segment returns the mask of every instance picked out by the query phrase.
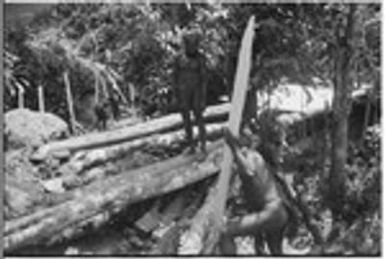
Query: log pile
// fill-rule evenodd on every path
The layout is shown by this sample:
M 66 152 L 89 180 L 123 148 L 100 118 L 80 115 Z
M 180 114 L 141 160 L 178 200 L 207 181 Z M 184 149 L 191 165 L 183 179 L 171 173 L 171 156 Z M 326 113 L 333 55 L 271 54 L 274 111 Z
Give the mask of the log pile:
M 127 142 L 136 139 L 141 138 L 155 134 L 168 132 L 182 127 L 182 117 L 178 114 L 172 114 L 167 116 L 149 121 L 144 123 L 140 123 L 128 128 L 119 128 L 115 130 L 104 132 L 99 132 L 80 136 L 61 141 L 52 142 L 42 146 L 32 155 L 31 159 L 35 161 L 41 161 L 47 158 L 51 153 L 73 152 L 79 150 L 95 148 L 111 145 L 123 142 Z M 209 107 L 204 114 L 206 122 L 219 121 L 225 121 L 229 107 L 229 103 L 220 105 Z
M 72 199 L 64 203 L 9 222 L 5 222 L 4 239 L 4 248 L 7 253 L 20 247 L 42 243 L 52 243 L 64 238 L 69 238 L 83 229 L 82 226 L 90 225 L 100 225 L 108 220 L 111 216 L 130 204 L 179 189 L 216 173 L 220 170 L 215 162 L 219 153 L 220 155 L 221 140 L 209 146 L 208 150 L 210 154 L 203 162 L 197 162 L 197 155 L 191 156 L 182 156 L 158 163 L 129 172 L 123 173 L 109 178 L 102 182 L 100 181 L 94 183 L 77 192 Z
M 121 172 L 70 192 L 68 200 L 23 217 L 6 221 L 4 235 L 4 246 L 6 254 L 28 245 L 50 244 L 82 234 L 90 227 L 95 228 L 107 222 L 110 218 L 129 204 L 135 203 L 176 190 L 216 174 L 221 170 L 218 164 L 221 159 L 221 142 L 216 142 L 209 147 L 210 155 L 204 161 L 198 161 L 198 156 L 178 156 L 165 161 L 133 170 Z M 69 161 L 59 167 L 58 171 L 64 176 L 72 174 L 81 174 L 93 167 L 98 167 L 109 161 L 117 159 L 131 150 L 140 149 L 146 146 L 155 146 L 159 145 L 165 147 L 181 142 L 184 134 L 182 130 L 174 130 L 182 127 L 180 115 L 174 114 L 125 129 L 119 129 L 108 132 L 95 133 L 58 142 L 49 143 L 43 146 L 35 153 L 34 161 L 45 161 L 52 153 L 65 151 L 69 153 L 70 157 Z M 210 228 L 206 208 L 215 205 L 214 193 L 216 189 L 212 188 L 206 198 L 204 205 L 194 218 L 191 232 L 193 236 L 187 237 L 197 244 L 204 242 Z M 208 108 L 206 115 L 208 121 L 221 123 L 207 124 L 208 134 L 212 139 L 216 139 L 220 136 L 221 130 L 226 124 L 229 108 L 229 103 Z M 310 110 L 300 116 L 296 113 L 285 113 L 285 117 L 293 118 L 288 124 L 300 122 L 321 112 L 328 112 L 327 102 L 320 102 L 320 107 Z M 183 254 L 189 254 L 196 250 L 183 247 L 178 250 Z M 170 227 L 169 235 L 173 236 L 175 229 Z M 360 97 L 362 93 L 354 95 Z

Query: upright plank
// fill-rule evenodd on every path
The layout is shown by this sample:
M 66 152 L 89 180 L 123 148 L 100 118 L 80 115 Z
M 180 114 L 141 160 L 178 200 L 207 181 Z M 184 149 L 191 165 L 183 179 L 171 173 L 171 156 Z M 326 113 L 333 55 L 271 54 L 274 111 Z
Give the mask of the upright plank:
M 203 231 L 207 233 L 199 236 L 205 236 L 203 240 L 194 239 L 199 244 L 194 246 L 199 251 L 193 251 L 202 254 L 212 254 L 217 243 L 218 243 L 220 231 L 223 223 L 222 219 L 225 211 L 225 206 L 227 198 L 228 188 L 231 175 L 231 171 L 233 158 L 229 147 L 225 144 L 224 151 L 224 157 L 221 166 L 221 172 L 216 186 L 214 195 L 208 203 L 211 207 L 207 220 L 200 220 L 200 222 L 204 222 L 204 224 L 209 224 L 210 231 Z M 248 86 L 249 76 L 251 66 L 252 48 L 254 33 L 254 15 L 249 19 L 247 27 L 243 36 L 240 52 L 239 52 L 237 69 L 234 86 L 229 117 L 229 130 L 236 136 L 238 136 L 241 123 L 243 110 L 246 98 L 246 94 Z M 199 233 L 202 228 L 195 226 L 196 233 Z
M 245 102 L 249 79 L 250 70 L 251 66 L 252 48 L 254 33 L 254 15 L 249 19 L 247 27 L 243 36 L 242 43 L 238 59 L 237 69 L 231 103 L 229 119 L 229 129 L 234 136 L 238 136 L 241 123 L 243 110 Z M 226 144 L 224 152 L 224 159 L 221 168 L 221 173 L 218 181 L 216 199 L 217 201 L 215 211 L 215 218 L 219 221 L 224 213 L 228 189 L 229 181 L 231 174 L 231 170 L 233 158 L 229 147 Z

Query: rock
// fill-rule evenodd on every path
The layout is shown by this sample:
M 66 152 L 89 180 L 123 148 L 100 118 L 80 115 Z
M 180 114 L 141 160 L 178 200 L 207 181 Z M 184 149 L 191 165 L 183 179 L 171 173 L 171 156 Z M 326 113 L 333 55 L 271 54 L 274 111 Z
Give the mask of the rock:
M 79 249 L 75 247 L 69 247 L 65 250 L 64 255 L 70 255 L 68 256 L 74 255 L 78 255 L 79 253 Z
M 69 159 L 69 158 L 71 155 L 70 151 L 68 150 L 58 150 L 60 151 L 56 151 L 52 153 L 52 156 L 55 158 L 60 160 Z
M 51 193 L 64 193 L 65 191 L 64 187 L 63 186 L 63 179 L 61 178 L 53 178 L 53 179 L 42 181 L 42 185 L 43 185 L 45 190 Z
M 6 138 L 7 142 L 6 150 L 21 148 L 22 147 L 30 147 L 35 148 L 49 141 L 64 138 L 69 135 L 69 129 L 67 123 L 55 115 L 48 113 L 35 112 L 27 109 L 15 109 L 5 113 L 5 130 L 4 134 Z

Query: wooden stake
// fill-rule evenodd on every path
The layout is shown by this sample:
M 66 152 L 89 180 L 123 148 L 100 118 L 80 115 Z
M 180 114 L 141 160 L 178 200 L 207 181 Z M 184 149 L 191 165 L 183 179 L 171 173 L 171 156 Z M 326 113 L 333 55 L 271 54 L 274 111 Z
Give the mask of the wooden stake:
M 68 70 L 63 73 L 63 76 L 65 84 L 66 89 L 67 101 L 70 116 L 70 120 L 72 131 L 73 132 L 75 132 L 75 128 L 76 122 L 74 110 L 73 106 L 73 102 L 71 90 L 70 82 L 68 74 Z
M 25 92 L 24 88 L 20 86 L 19 88 L 18 86 L 18 107 L 19 109 L 23 109 L 24 107 L 24 96 Z
M 38 95 L 39 107 L 39 111 L 43 113 L 45 112 L 44 99 L 43 87 L 40 85 L 39 84 L 38 91 Z

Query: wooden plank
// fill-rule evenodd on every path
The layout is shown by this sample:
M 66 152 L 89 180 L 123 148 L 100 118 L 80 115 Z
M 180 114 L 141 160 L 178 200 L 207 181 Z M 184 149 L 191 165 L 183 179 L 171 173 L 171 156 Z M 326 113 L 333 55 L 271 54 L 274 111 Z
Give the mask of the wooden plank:
M 252 53 L 252 48 L 254 33 L 254 15 L 249 19 L 247 27 L 242 40 L 241 48 L 238 59 L 238 63 L 233 93 L 231 101 L 232 104 L 229 119 L 229 129 L 234 136 L 238 136 L 242 118 L 243 110 L 245 102 L 247 90 L 249 82 L 249 76 L 251 67 Z M 213 249 L 219 238 L 219 229 L 222 223 L 222 219 L 224 214 L 230 178 L 231 176 L 233 159 L 230 148 L 225 144 L 224 153 L 224 159 L 222 163 L 220 176 L 217 185 L 217 192 L 214 199 L 218 202 L 214 203 L 214 222 L 218 223 L 218 227 L 209 233 L 208 242 L 206 242 L 205 253 L 210 253 Z
M 233 93 L 231 101 L 232 105 L 231 106 L 229 121 L 229 129 L 234 136 L 238 136 L 244 107 L 249 80 L 250 69 L 251 67 L 252 47 L 254 32 L 254 15 L 249 20 L 248 25 L 243 38 L 241 48 L 239 55 L 238 64 Z M 224 159 L 221 168 L 221 172 L 218 183 L 217 201 L 215 211 L 215 218 L 220 220 L 224 212 L 225 206 L 225 202 L 227 197 L 228 185 L 231 174 L 231 169 L 233 160 L 230 148 L 225 144 Z

